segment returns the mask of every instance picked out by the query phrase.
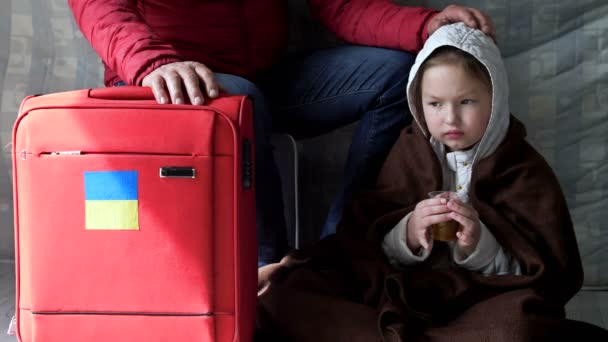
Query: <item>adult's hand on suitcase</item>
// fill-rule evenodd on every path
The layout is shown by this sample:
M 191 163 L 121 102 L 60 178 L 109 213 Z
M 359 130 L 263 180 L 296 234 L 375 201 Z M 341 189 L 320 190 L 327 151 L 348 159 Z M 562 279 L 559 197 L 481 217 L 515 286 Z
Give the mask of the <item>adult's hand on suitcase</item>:
M 141 85 L 152 88 L 154 96 L 158 103 L 163 104 L 171 103 L 178 104 L 182 104 L 186 103 L 185 99 L 189 97 L 189 102 L 195 105 L 201 105 L 205 102 L 205 98 L 216 98 L 219 94 L 219 85 L 215 79 L 213 72 L 208 68 L 204 64 L 192 61 L 185 61 L 166 64 L 159 67 L 144 77 Z M 186 94 L 182 91 L 186 89 Z

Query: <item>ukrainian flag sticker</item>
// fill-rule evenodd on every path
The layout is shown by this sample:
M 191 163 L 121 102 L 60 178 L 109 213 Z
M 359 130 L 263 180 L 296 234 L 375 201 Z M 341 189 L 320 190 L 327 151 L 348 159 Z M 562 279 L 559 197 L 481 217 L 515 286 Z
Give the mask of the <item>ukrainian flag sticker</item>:
M 137 171 L 88 171 L 84 173 L 85 193 L 85 229 L 94 230 L 139 230 L 138 213 L 138 176 Z

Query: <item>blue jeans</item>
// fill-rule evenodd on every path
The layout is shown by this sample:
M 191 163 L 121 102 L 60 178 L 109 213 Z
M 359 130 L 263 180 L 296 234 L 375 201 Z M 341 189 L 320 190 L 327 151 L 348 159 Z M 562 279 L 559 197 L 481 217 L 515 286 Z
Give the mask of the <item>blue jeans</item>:
M 286 230 L 283 209 L 280 182 L 270 143 L 270 135 L 275 131 L 288 132 L 298 139 L 318 135 L 360 120 L 351 142 L 344 171 L 343 183 L 331 206 L 320 237 L 333 234 L 341 217 L 344 205 L 354 192 L 372 185 L 387 154 L 403 127 L 412 120 L 406 101 L 406 88 L 409 71 L 414 61 L 414 56 L 401 51 L 359 46 L 343 46 L 314 52 L 310 54 L 288 58 L 264 75 L 255 84 L 240 77 L 218 73 L 215 78 L 230 94 L 247 94 L 253 99 L 255 116 L 257 229 L 258 233 L 258 266 L 279 260 L 287 250 Z
M 327 236 L 334 233 L 341 217 L 344 205 L 354 192 L 372 185 L 387 154 L 403 127 L 411 121 L 406 99 L 406 88 L 409 71 L 414 61 L 414 56 L 404 52 L 378 48 L 358 46 L 341 46 L 304 55 L 288 57 L 254 83 L 238 76 L 219 73 L 215 74 L 217 80 L 229 94 L 246 94 L 252 98 L 254 106 L 254 117 L 256 168 L 256 205 L 259 266 L 278 261 L 286 252 L 288 248 L 280 180 L 274 158 L 270 140 L 272 133 L 277 131 L 291 133 L 296 139 L 319 135 L 360 120 L 351 142 L 344 171 L 343 183 L 331 206 L 320 237 Z

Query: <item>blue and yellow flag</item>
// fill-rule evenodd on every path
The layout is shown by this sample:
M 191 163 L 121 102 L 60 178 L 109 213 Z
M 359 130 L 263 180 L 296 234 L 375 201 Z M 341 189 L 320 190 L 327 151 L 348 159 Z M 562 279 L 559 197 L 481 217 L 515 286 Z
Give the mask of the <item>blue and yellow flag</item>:
M 84 173 L 85 191 L 85 229 L 131 230 L 139 230 L 138 217 L 138 179 L 137 171 L 89 171 Z

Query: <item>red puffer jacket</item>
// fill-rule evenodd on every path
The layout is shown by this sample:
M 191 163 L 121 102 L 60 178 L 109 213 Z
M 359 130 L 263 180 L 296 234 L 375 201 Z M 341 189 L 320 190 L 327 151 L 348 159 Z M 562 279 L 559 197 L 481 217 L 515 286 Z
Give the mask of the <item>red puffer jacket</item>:
M 229 73 L 251 78 L 277 61 L 283 53 L 287 44 L 287 0 L 68 0 L 75 18 L 82 32 L 106 65 L 105 84 L 111 85 L 120 80 L 132 85 L 139 85 L 144 77 L 155 68 L 168 63 L 188 60 L 201 62 L 215 72 Z M 357 44 L 395 48 L 415 52 L 420 49 L 426 36 L 426 23 L 437 11 L 416 7 L 401 7 L 388 0 L 309 0 L 309 5 L 314 16 L 344 40 Z

